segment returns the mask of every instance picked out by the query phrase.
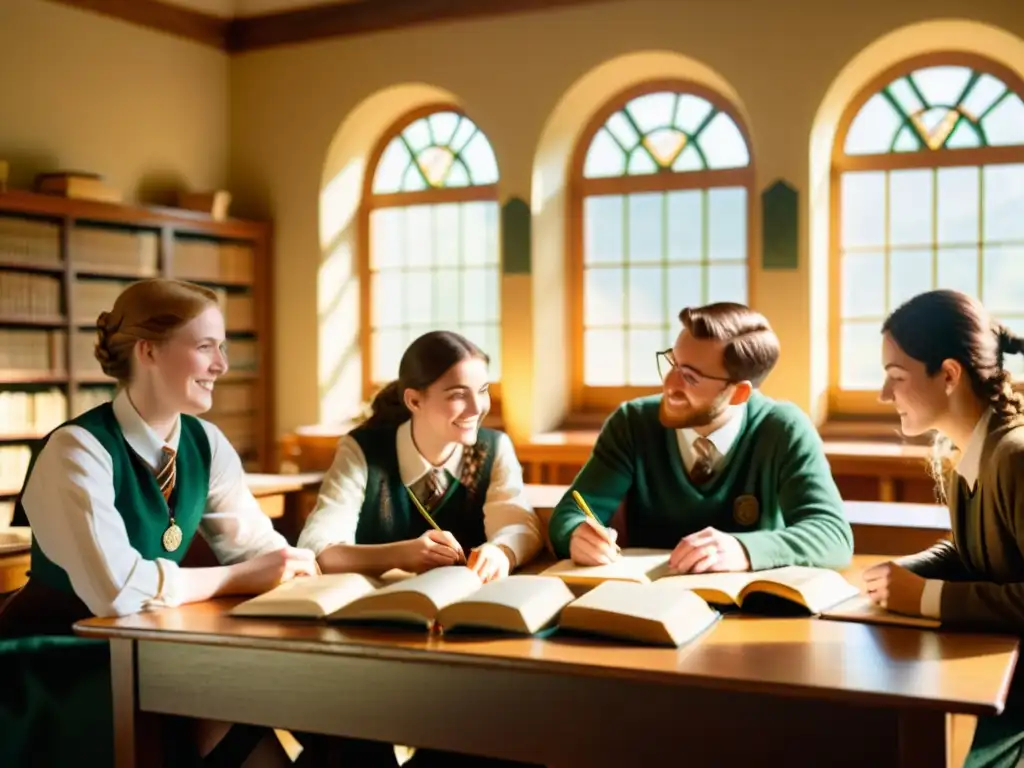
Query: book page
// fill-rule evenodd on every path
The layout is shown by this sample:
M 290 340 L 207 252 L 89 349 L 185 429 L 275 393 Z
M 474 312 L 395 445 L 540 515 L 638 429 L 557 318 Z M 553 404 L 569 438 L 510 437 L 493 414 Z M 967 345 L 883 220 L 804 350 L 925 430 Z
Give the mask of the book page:
M 238 605 L 230 611 L 231 615 L 244 616 L 308 617 L 323 618 L 350 602 L 374 591 L 381 583 L 365 575 L 354 573 L 345 573 L 300 577 L 284 583 L 273 589 Z
M 564 608 L 559 623 L 563 627 L 658 644 L 665 643 L 678 646 L 690 640 L 719 618 L 720 614 L 692 590 L 662 590 L 655 585 L 608 581 L 599 585 Z
M 708 602 L 719 604 L 739 604 L 741 592 L 758 574 L 743 572 L 721 572 L 719 573 L 689 574 L 672 574 L 664 576 L 654 583 L 658 588 L 672 590 L 683 589 L 693 591 Z
M 941 622 L 934 618 L 907 615 L 891 612 L 879 606 L 870 600 L 865 594 L 858 595 L 832 608 L 821 612 L 820 619 L 841 620 L 868 623 L 893 625 L 927 629 L 937 629 L 941 627 Z
M 462 625 L 478 626 L 532 633 L 551 623 L 561 609 L 574 599 L 574 595 L 562 579 L 538 575 L 516 574 L 485 584 L 468 597 L 450 604 L 439 612 L 438 621 L 447 629 Z
M 788 566 L 756 573 L 749 586 L 749 592 L 762 591 L 795 601 L 799 600 L 813 613 L 818 613 L 858 594 L 859 590 L 851 584 L 839 573 L 830 569 L 801 566 Z M 775 584 L 781 586 L 782 590 L 774 589 Z
M 622 550 L 619 558 L 610 564 L 595 566 L 578 566 L 568 559 L 562 560 L 545 570 L 541 575 L 560 577 L 568 583 L 585 584 L 594 584 L 609 580 L 647 583 L 659 577 L 665 570 L 672 550 L 665 549 L 627 548 Z
M 343 606 L 330 618 L 388 618 L 389 614 L 406 619 L 411 613 L 429 621 L 434 619 L 438 610 L 472 594 L 481 588 L 482 584 L 478 575 L 465 566 L 442 566 L 418 575 L 391 583 L 353 602 Z

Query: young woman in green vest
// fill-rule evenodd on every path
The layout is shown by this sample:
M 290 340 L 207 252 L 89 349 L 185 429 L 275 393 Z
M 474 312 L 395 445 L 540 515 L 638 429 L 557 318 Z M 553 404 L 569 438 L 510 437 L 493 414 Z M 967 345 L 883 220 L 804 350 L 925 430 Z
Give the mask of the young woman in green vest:
M 543 545 L 538 518 L 525 497 L 521 467 L 506 434 L 480 426 L 490 407 L 488 357 L 476 345 L 457 333 L 435 330 L 418 337 L 402 355 L 397 380 L 384 387 L 373 400 L 371 417 L 339 441 L 335 459 L 323 482 L 318 501 L 299 538 L 299 546 L 313 550 L 323 572 L 383 572 L 396 568 L 419 573 L 435 567 L 465 563 L 485 581 L 503 577 L 533 558 Z M 396 766 L 392 745 L 350 740 L 344 757 L 361 766 Z M 419 768 L 427 766 L 504 765 L 508 763 L 419 749 L 405 766 Z M 420 511 L 421 507 L 441 530 L 434 529 Z
M 121 616 L 151 609 L 201 601 L 221 595 L 263 593 L 285 580 L 317 572 L 311 552 L 290 547 L 262 512 L 247 487 L 239 456 L 217 426 L 196 417 L 211 408 L 215 383 L 228 369 L 224 322 L 215 292 L 181 281 L 154 279 L 132 284 L 117 299 L 111 311 L 100 313 L 95 354 L 104 372 L 119 382 L 114 400 L 87 411 L 54 430 L 37 446 L 17 507 L 33 530 L 30 581 L 0 608 L 0 646 L 6 696 L 0 697 L 0 765 L 17 765 L 31 752 L 35 764 L 112 764 L 113 727 L 110 710 L 109 656 L 105 644 L 71 637 L 73 622 L 91 616 Z M 205 754 L 209 764 L 284 764 L 288 759 L 271 732 L 220 724 L 181 722 L 166 730 L 170 765 L 194 765 Z M 188 569 L 179 565 L 198 532 L 225 566 Z
M 950 508 L 952 540 L 940 542 L 927 551 L 874 567 L 865 573 L 865 588 L 873 601 L 893 612 L 938 618 L 944 626 L 1024 635 L 1024 398 L 1013 390 L 1011 376 L 1004 366 L 1005 356 L 1024 353 L 1024 341 L 992 319 L 979 302 L 958 291 L 938 290 L 916 296 L 895 310 L 883 324 L 882 357 L 886 376 L 880 399 L 895 406 L 904 435 L 917 436 L 934 429 L 938 435 L 933 470 L 940 494 Z M 1024 756 L 1024 689 L 1017 674 L 1003 716 L 980 719 L 965 768 L 1011 768 Z

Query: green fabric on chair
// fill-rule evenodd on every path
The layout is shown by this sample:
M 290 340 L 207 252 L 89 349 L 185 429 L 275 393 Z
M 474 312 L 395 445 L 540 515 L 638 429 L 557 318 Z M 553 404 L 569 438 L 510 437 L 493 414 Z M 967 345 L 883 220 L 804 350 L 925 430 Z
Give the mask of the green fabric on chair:
M 113 765 L 113 729 L 109 647 L 105 641 L 63 636 L 36 636 L 0 641 L 0 734 L 0 765 L 9 768 L 82 765 L 100 767 Z
M 979 717 L 970 749 L 965 759 L 963 768 L 1014 768 L 1024 755 L 1024 668 L 1019 667 L 1015 673 L 1007 698 L 1003 713 L 998 716 Z

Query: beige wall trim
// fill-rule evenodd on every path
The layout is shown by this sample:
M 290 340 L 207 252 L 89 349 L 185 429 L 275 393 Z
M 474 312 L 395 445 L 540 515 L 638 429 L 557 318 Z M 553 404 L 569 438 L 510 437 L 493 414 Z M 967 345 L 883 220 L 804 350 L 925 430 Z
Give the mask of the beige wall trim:
M 231 20 L 155 0 L 48 0 L 113 17 L 141 26 L 162 31 L 234 53 L 305 42 L 318 39 L 371 33 L 436 22 L 541 11 L 560 7 L 610 1 L 606 0 L 433 0 L 360 0 L 327 4 Z

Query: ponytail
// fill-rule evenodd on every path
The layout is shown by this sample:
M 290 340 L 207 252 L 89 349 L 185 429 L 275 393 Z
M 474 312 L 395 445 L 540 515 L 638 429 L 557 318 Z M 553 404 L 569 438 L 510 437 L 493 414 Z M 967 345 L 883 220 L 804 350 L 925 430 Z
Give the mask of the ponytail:
M 1003 422 L 1010 421 L 1024 414 L 1024 396 L 1014 391 L 1011 374 L 1004 368 L 1004 357 L 1008 355 L 1024 353 L 1024 339 L 1017 336 L 1004 325 L 995 322 L 993 332 L 997 335 L 999 372 L 985 383 L 985 394 L 998 419 Z
M 362 428 L 396 427 L 411 417 L 411 413 L 404 403 L 404 388 L 397 379 L 388 384 L 376 394 L 370 406 L 371 414 L 367 420 L 359 426 Z

